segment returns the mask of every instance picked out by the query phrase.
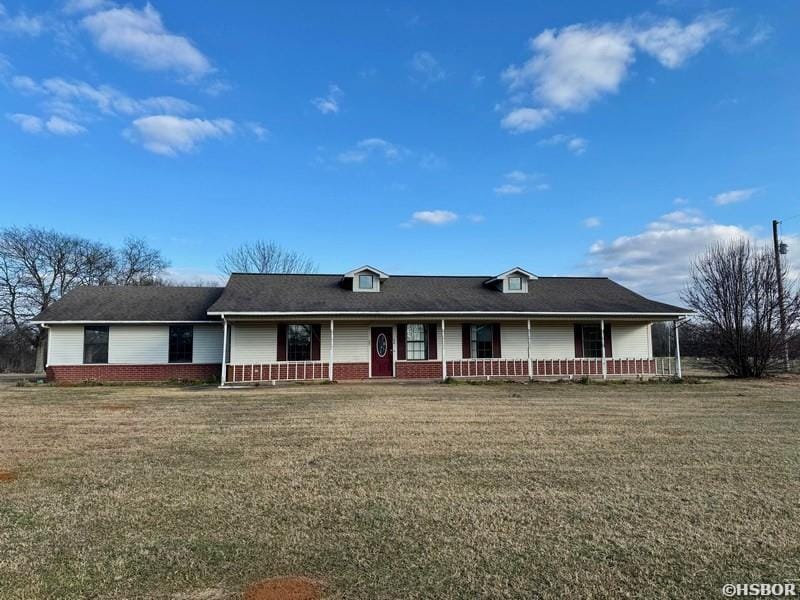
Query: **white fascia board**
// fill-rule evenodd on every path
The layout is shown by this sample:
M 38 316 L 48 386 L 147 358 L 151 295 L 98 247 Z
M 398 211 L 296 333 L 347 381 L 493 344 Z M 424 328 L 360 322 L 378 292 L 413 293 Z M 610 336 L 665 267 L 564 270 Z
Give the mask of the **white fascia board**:
M 345 319 L 349 316 L 418 315 L 445 315 L 457 317 L 462 315 L 494 317 L 509 315 L 523 317 L 546 316 L 580 317 L 585 318 L 611 316 L 640 317 L 657 317 L 661 318 L 670 317 L 689 316 L 694 313 L 688 312 L 641 313 L 633 312 L 546 312 L 524 311 L 357 311 L 341 312 L 319 311 L 275 311 L 271 312 L 259 311 L 227 311 L 223 312 L 207 312 L 209 316 L 223 316 L 229 318 L 235 316 L 262 316 L 266 317 L 299 316 L 321 316 Z
M 31 321 L 32 324 L 45 326 L 60 325 L 102 324 L 168 324 L 221 324 L 221 321 L 211 320 L 196 321 L 174 320 L 164 321 L 142 320 L 108 320 L 96 319 L 94 320 L 71 320 L 49 321 Z

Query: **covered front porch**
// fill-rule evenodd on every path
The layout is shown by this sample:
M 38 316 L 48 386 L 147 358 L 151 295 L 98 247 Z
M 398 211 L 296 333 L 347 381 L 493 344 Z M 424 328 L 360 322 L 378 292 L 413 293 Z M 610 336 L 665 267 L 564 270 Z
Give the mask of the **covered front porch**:
M 373 318 L 309 318 L 303 315 L 283 315 L 279 318 L 224 318 L 222 386 L 250 385 L 288 381 L 330 381 L 388 379 L 406 380 L 479 379 L 527 379 L 651 377 L 681 377 L 680 353 L 676 327 L 676 351 L 673 357 L 653 357 L 650 320 L 618 318 L 509 318 L 487 319 L 404 315 L 392 320 Z

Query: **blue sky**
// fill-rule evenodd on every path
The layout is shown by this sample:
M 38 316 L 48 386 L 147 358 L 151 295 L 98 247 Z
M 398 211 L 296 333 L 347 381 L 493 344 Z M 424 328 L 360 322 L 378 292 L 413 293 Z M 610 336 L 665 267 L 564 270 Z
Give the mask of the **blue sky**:
M 243 241 L 267 238 L 317 259 L 323 272 L 340 272 L 367 262 L 391 273 L 496 273 L 518 264 L 540 275 L 604 274 L 661 299 L 675 299 L 691 256 L 711 242 L 741 235 L 767 239 L 771 220 L 799 214 L 800 114 L 798 3 L 663 2 L 465 3 L 445 3 L 155 2 L 151 4 L 72 0 L 65 2 L 5 2 L 0 9 L 0 168 L 2 225 L 42 225 L 116 244 L 128 235 L 144 237 L 168 257 L 178 278 L 214 276 L 219 255 Z M 794 247 L 800 221 L 787 219 L 783 230 Z

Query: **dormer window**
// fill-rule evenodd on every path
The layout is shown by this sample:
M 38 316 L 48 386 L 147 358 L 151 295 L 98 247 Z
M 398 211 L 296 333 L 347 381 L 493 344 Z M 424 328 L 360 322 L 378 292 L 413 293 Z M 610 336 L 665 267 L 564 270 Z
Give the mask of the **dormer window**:
M 504 293 L 519 293 L 523 294 L 528 293 L 529 283 L 537 279 L 536 275 L 518 267 L 500 274 L 484 282 L 484 284 Z
M 388 274 L 367 265 L 365 265 L 359 268 L 351 270 L 343 275 L 342 286 L 355 292 L 380 292 L 382 284 L 389 278 Z

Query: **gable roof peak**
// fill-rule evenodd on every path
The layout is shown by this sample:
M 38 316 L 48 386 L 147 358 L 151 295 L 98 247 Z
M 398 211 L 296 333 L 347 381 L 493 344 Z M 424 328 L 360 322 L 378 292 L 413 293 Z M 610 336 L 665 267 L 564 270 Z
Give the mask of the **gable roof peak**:
M 492 283 L 503 279 L 513 274 L 517 273 L 521 274 L 525 276 L 530 280 L 535 280 L 539 278 L 536 275 L 520 267 L 514 267 L 487 280 L 486 283 Z
M 384 280 L 389 278 L 388 274 L 369 265 L 364 265 L 362 266 L 351 270 L 347 272 L 343 275 L 343 278 L 352 278 L 356 275 L 365 271 L 368 271 L 376 275 L 378 275 L 379 279 Z

